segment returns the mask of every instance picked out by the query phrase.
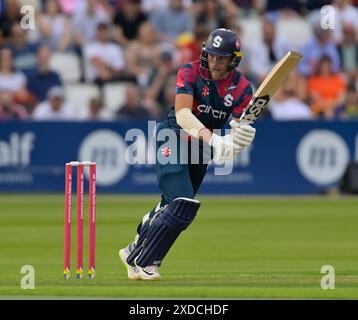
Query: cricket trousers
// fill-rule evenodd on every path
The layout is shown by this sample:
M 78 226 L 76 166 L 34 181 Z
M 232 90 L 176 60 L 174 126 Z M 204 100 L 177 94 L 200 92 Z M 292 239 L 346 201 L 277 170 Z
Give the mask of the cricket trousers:
M 206 174 L 208 163 L 212 156 L 212 149 L 206 146 L 205 149 L 202 142 L 196 141 L 194 146 L 188 139 L 182 138 L 171 129 L 170 120 L 166 119 L 157 124 L 155 144 L 156 158 L 156 163 L 155 167 L 158 184 L 161 191 L 161 200 L 160 205 L 154 208 L 143 218 L 142 222 L 138 225 L 137 230 L 138 236 L 141 233 L 143 224 L 154 216 L 157 209 L 163 207 L 175 199 L 182 197 L 192 199 L 194 198 Z

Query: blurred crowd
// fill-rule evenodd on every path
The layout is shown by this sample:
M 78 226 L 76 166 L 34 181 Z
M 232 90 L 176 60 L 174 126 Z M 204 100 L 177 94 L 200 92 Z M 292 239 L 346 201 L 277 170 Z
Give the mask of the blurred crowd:
M 176 76 L 176 71 L 181 64 L 198 59 L 202 44 L 213 29 L 220 27 L 230 28 L 241 36 L 245 30 L 245 22 L 252 19 L 259 22 L 261 36 L 242 43 L 244 57 L 239 68 L 250 80 L 255 90 L 278 60 L 291 48 L 303 52 L 304 59 L 279 90 L 265 116 L 277 120 L 358 119 L 358 16 L 357 1 L 343 0 L 330 1 L 308 0 L 304 1 L 236 0 L 27 0 L 0 0 L 0 120 L 20 119 L 41 120 L 67 120 L 160 119 L 174 103 Z M 277 25 L 281 20 L 304 19 L 312 31 L 301 47 L 293 47 L 290 40 L 277 32 Z M 23 22 L 24 14 L 20 9 L 25 5 L 31 5 L 35 10 L 35 29 L 25 29 Z M 321 28 L 322 15 L 321 8 L 325 5 L 331 5 L 334 13 L 334 28 Z M 91 94 L 80 95 L 82 91 L 70 90 L 79 87 L 97 89 Z M 114 84 L 123 89 L 106 96 L 109 91 L 117 88 Z M 121 95 L 118 105 L 114 104 L 116 95 Z M 83 106 L 81 111 L 75 101 L 80 101 Z

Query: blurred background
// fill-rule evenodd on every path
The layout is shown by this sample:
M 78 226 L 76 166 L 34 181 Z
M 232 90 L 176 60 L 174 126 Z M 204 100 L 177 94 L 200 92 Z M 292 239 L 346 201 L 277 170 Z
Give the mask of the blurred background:
M 213 29 L 220 27 L 230 28 L 240 36 L 244 57 L 238 69 L 250 80 L 254 91 L 278 60 L 289 50 L 299 50 L 305 57 L 277 93 L 265 113 L 256 125 L 258 134 L 251 149 L 243 152 L 236 161 L 233 174 L 227 176 L 211 173 L 206 179 L 201 192 L 218 193 L 265 193 L 314 194 L 332 192 L 358 192 L 357 161 L 358 155 L 358 1 L 339 0 L 335 1 L 303 0 L 298 1 L 180 0 L 0 0 L 0 191 L 42 192 L 63 191 L 64 162 L 75 160 L 92 160 L 98 162 L 98 188 L 104 192 L 141 193 L 157 192 L 153 165 L 151 165 L 149 120 L 160 120 L 173 105 L 175 93 L 176 71 L 181 64 L 198 59 L 202 43 Z M 146 163 L 128 163 L 124 153 L 128 144 L 127 133 L 132 128 L 140 128 L 145 133 L 135 141 L 139 148 L 148 152 Z M 28 28 L 26 12 L 21 10 L 27 5 L 34 9 L 34 28 Z

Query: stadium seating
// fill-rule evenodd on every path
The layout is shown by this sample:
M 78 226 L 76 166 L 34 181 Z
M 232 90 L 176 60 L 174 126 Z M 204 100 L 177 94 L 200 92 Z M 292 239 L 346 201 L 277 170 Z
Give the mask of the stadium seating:
M 312 31 L 309 22 L 308 22 L 302 18 L 292 18 L 290 19 L 279 19 L 277 25 L 277 34 L 282 37 L 290 43 L 294 49 L 298 50 L 305 43 L 310 39 L 312 35 Z M 260 18 L 257 17 L 253 18 L 240 19 L 239 23 L 242 29 L 242 42 L 246 47 L 250 47 L 250 45 L 262 39 L 261 28 L 261 23 Z M 258 39 L 255 41 L 251 40 L 253 39 Z
M 67 53 L 57 52 L 52 54 L 50 61 L 50 65 L 51 69 L 59 73 L 63 82 L 66 83 L 71 83 L 78 82 L 81 78 L 82 73 L 80 59 L 76 54 L 72 53 Z
M 116 82 L 112 83 L 104 84 L 103 88 L 103 92 L 104 106 L 106 107 L 114 113 L 116 112 L 124 105 L 125 101 L 125 92 L 127 84 L 122 82 Z
M 69 84 L 65 85 L 65 91 L 66 97 L 68 104 L 74 108 L 75 115 L 79 118 L 84 118 L 88 114 L 88 110 L 89 104 L 91 98 L 100 96 L 100 90 L 97 85 L 92 84 L 88 84 L 78 83 L 76 84 Z

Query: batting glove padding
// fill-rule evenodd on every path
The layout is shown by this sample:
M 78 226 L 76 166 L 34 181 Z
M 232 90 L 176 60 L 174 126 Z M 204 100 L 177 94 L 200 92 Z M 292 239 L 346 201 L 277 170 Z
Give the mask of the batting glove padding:
M 234 137 L 231 133 L 224 136 L 220 136 L 212 133 L 212 137 L 209 143 L 209 145 L 213 147 L 214 149 L 214 158 L 218 161 L 227 160 L 231 158 L 231 160 L 233 156 L 238 153 L 240 149 L 240 145 L 234 141 Z
M 256 130 L 257 129 L 253 128 L 250 124 L 240 125 L 239 123 L 232 121 L 230 124 L 232 128 L 233 139 L 236 144 L 237 144 L 242 148 L 250 146 L 255 136 Z

